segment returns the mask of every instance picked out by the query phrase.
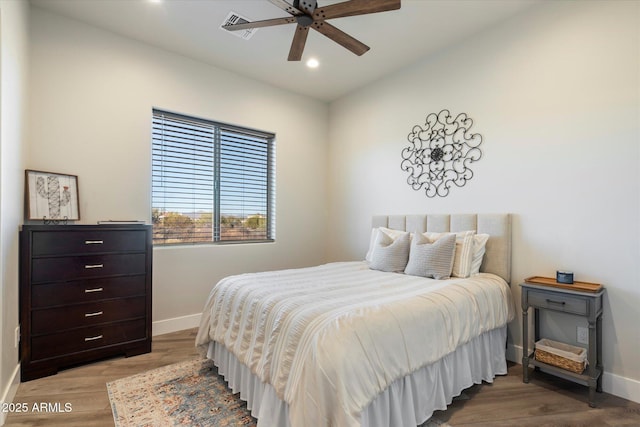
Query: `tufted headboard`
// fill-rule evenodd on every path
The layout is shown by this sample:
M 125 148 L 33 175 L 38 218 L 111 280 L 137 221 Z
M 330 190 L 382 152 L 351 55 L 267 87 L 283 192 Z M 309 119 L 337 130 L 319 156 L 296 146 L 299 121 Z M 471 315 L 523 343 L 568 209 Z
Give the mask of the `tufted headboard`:
M 501 277 L 509 284 L 511 275 L 511 214 L 423 214 L 421 215 L 375 215 L 372 219 L 372 227 L 384 227 L 418 233 L 427 232 L 455 232 L 475 229 L 478 234 L 485 233 L 491 235 L 486 245 L 486 251 L 480 271 L 495 274 Z

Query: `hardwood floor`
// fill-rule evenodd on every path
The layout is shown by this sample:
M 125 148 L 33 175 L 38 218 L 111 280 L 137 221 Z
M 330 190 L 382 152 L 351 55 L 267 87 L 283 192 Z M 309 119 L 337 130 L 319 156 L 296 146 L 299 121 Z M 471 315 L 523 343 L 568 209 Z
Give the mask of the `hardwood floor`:
M 590 408 L 587 403 L 588 393 L 587 387 L 552 376 L 540 371 L 530 372 L 530 384 L 522 383 L 522 365 L 509 362 L 508 375 L 495 377 L 493 384 L 474 385 L 462 393 L 469 399 L 456 398 L 446 411 L 436 411 L 433 416 L 454 426 L 493 427 L 504 427 L 583 426 L 587 427 L 628 426 L 640 426 L 640 404 L 623 399 L 607 393 L 596 393 L 596 408 Z
M 522 365 L 510 364 L 508 375 L 497 377 L 492 384 L 476 385 L 468 389 L 444 411 L 437 411 L 434 415 L 453 426 L 493 427 L 510 426 L 526 427 L 559 426 L 640 426 L 640 404 L 628 401 L 606 393 L 596 395 L 597 408 L 589 408 L 587 404 L 587 388 L 540 372 L 533 373 L 529 384 L 522 384 Z M 195 357 L 197 352 L 194 346 L 196 329 L 153 337 L 153 353 L 127 358 L 115 358 L 84 366 L 61 371 L 56 375 L 20 384 L 14 403 L 26 403 L 29 409 L 28 413 L 9 413 L 5 427 L 37 426 L 80 426 L 85 427 L 114 425 L 106 387 L 106 382 Z M 60 409 L 64 412 L 66 402 L 71 404 L 71 411 L 58 413 L 32 412 L 33 404 L 43 402 L 60 403 Z

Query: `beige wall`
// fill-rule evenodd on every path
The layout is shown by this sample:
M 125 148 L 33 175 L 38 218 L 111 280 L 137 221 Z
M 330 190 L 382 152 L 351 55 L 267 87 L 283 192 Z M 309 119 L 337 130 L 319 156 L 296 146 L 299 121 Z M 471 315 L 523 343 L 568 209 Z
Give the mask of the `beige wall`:
M 29 11 L 27 2 L 1 0 L 0 5 L 0 348 L 0 402 L 11 401 L 17 387 L 18 350 L 15 345 L 15 329 L 18 325 L 18 229 L 23 217 L 23 199 L 24 147 L 27 136 L 27 99 L 28 75 Z M 4 422 L 5 413 L 0 411 L 0 425 Z
M 154 107 L 276 133 L 276 168 L 277 190 L 276 242 L 272 244 L 256 244 L 159 248 L 154 249 L 153 294 L 153 319 L 157 322 L 199 314 L 211 287 L 224 276 L 236 273 L 313 265 L 324 261 L 324 235 L 326 190 L 328 105 L 284 91 L 99 29 L 34 7 L 32 11 L 31 77 L 31 133 L 28 162 L 28 168 L 79 175 L 81 223 L 92 223 L 106 219 L 141 219 L 150 221 L 151 143 L 151 114 Z
M 368 225 L 371 214 L 469 212 L 510 212 L 514 214 L 512 289 L 519 307 L 520 290 L 517 284 L 532 274 L 553 276 L 557 269 L 573 270 L 577 280 L 600 282 L 607 286 L 604 314 L 605 389 L 640 400 L 640 333 L 637 327 L 640 303 L 639 242 L 640 213 L 639 202 L 640 81 L 639 59 L 640 3 L 605 1 L 575 2 L 547 2 L 511 20 L 331 104 L 330 115 L 329 253 L 331 259 L 363 259 L 368 242 Z M 423 124 L 427 114 L 444 108 L 468 114 L 475 121 L 472 130 L 483 135 L 482 159 L 471 166 L 475 176 L 462 188 L 453 187 L 448 198 L 430 198 L 406 185 L 407 174 L 400 169 L 402 149 L 408 145 L 407 136 L 415 124 Z M 576 339 L 576 327 L 564 318 L 547 320 L 548 333 L 554 333 L 569 341 Z M 509 338 L 514 356 L 521 349 L 520 316 L 510 326 Z

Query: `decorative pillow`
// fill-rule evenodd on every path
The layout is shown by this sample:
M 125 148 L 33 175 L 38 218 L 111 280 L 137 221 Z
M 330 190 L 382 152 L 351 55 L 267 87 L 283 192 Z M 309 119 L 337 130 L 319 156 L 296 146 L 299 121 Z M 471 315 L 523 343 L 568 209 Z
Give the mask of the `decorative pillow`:
M 371 259 L 368 266 L 372 269 L 389 272 L 401 272 L 405 269 L 409 255 L 410 241 L 410 233 L 405 232 L 394 238 L 382 230 L 378 230 L 371 255 Z
M 395 240 L 398 237 L 408 232 L 406 232 L 401 230 L 391 229 L 384 227 L 379 227 L 371 229 L 369 248 L 365 257 L 366 262 L 371 262 L 371 257 L 373 250 L 375 246 L 375 242 L 379 231 L 381 231 L 385 233 Z
M 418 234 L 414 236 L 411 246 L 408 263 L 404 271 L 407 274 L 416 276 L 429 277 L 440 280 L 444 279 L 448 279 L 451 275 L 454 260 L 456 237 L 454 234 L 444 234 L 434 242 L 422 234 Z
M 471 268 L 474 243 L 473 239 L 475 234 L 475 230 L 463 231 L 455 233 L 441 233 L 427 232 L 422 234 L 433 241 L 440 238 L 441 236 L 451 234 L 455 235 L 456 239 L 454 261 L 451 276 L 455 277 L 464 278 L 469 277 L 471 273 Z
M 470 271 L 470 275 L 479 274 L 480 266 L 481 266 L 486 249 L 486 244 L 490 236 L 489 234 L 476 234 L 473 238 L 473 251 Z

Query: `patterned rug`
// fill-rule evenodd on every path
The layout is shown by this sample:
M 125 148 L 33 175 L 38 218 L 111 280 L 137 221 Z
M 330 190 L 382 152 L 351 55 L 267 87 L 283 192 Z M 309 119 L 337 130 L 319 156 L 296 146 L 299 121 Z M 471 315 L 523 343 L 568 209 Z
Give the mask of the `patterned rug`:
M 256 427 L 256 419 L 252 417 L 246 407 L 246 403 L 239 399 L 239 394 L 232 394 L 223 378 L 218 374 L 215 366 L 210 360 L 197 359 L 178 363 L 107 383 L 109 397 L 116 427 L 153 427 L 176 426 L 207 427 Z M 419 427 L 448 427 L 446 423 L 433 418 Z

